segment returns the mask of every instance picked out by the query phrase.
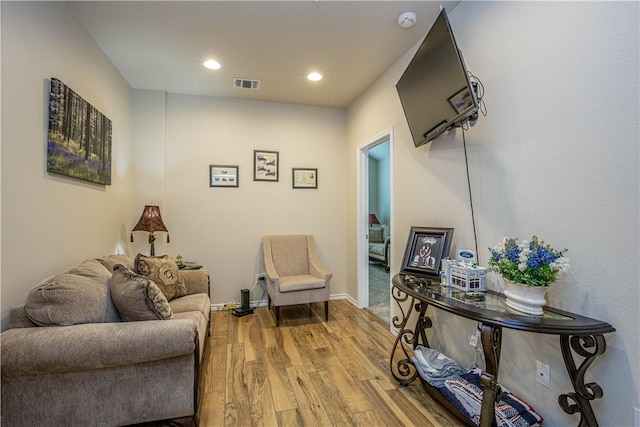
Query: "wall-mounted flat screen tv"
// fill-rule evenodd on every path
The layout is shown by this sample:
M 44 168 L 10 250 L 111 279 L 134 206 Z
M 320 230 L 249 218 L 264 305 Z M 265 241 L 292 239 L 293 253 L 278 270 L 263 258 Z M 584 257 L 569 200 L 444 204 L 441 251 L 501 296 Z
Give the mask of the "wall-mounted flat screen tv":
M 416 147 L 423 145 L 435 138 L 451 127 L 459 124 L 478 111 L 478 102 L 460 51 L 457 46 L 445 9 L 443 9 L 426 36 L 396 86 L 397 91 Z

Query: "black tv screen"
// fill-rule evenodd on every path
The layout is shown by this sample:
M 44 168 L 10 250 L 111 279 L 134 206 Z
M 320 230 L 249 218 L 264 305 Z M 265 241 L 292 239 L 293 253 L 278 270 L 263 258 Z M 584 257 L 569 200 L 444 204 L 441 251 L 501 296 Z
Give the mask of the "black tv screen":
M 396 86 L 399 97 L 416 147 L 426 144 L 454 125 L 459 124 L 478 110 L 478 101 L 472 88 L 462 55 L 458 48 L 445 10 L 443 9 L 426 36 Z

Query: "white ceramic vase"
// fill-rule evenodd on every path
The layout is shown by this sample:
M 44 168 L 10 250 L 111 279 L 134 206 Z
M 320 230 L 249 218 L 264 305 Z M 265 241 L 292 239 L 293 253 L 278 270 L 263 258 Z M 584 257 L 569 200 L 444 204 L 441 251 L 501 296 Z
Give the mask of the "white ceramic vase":
M 528 314 L 535 315 L 543 315 L 543 310 L 542 308 L 546 303 L 545 295 L 548 287 L 536 287 L 528 286 L 524 284 L 511 282 L 510 280 L 504 279 L 505 286 L 504 293 L 506 297 L 506 305 L 514 310 Z

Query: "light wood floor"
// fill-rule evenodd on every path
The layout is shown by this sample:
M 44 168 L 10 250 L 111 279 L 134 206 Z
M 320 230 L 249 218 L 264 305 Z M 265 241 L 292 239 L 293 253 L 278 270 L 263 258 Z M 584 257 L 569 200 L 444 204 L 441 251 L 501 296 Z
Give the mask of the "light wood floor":
M 458 422 L 431 400 L 417 381 L 408 387 L 400 387 L 389 373 L 389 356 L 394 340 L 386 325 L 370 312 L 356 308 L 346 300 L 330 301 L 329 322 L 323 322 L 323 304 L 313 304 L 311 317 L 308 305 L 281 308 L 281 327 L 275 327 L 273 310 L 269 311 L 266 307 L 257 308 L 253 314 L 238 318 L 227 311 L 212 312 L 211 334 L 203 367 L 203 391 L 199 407 L 200 426 L 212 427 L 249 426 L 458 426 Z

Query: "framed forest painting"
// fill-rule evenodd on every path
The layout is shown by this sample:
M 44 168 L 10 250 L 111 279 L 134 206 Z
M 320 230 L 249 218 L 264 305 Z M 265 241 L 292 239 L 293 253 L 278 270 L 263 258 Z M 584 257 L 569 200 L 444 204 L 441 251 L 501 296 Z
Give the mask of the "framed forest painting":
M 112 122 L 99 111 L 58 79 L 51 77 L 49 97 L 49 116 L 47 146 L 47 171 L 87 181 L 105 185 L 111 185 Z

